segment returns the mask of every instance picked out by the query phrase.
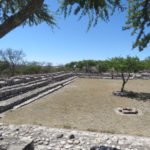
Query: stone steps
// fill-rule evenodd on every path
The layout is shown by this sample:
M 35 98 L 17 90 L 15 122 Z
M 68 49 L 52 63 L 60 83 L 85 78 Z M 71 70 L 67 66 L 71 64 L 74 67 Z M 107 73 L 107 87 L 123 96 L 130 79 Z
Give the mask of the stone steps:
M 29 138 L 19 138 L 9 137 L 5 137 L 5 140 L 1 140 L 0 143 L 0 150 L 34 150 L 34 145 L 33 140 L 32 140 Z
M 16 76 L 9 78 L 0 78 L 0 88 L 1 88 L 9 86 L 17 85 L 23 83 L 25 83 L 41 79 L 44 77 L 44 78 L 55 76 L 66 73 L 63 71 L 59 72 L 44 74 L 38 74 L 28 75 Z
M 16 96 L 0 102 L 0 113 L 1 113 L 8 110 L 13 108 L 13 107 L 22 103 L 34 97 L 39 95 L 40 94 L 49 90 L 54 89 L 57 87 L 60 87 L 58 88 L 65 86 L 66 83 L 74 79 L 76 77 L 71 77 L 69 78 L 64 80 L 51 84 L 38 88 L 34 89 L 35 90 L 29 91 L 27 92 Z
M 43 78 L 43 79 L 37 81 L 33 81 L 29 83 L 26 85 L 23 84 L 23 85 L 12 87 L 9 88 L 9 87 L 5 89 L 1 89 L 0 92 L 0 101 L 3 101 L 9 98 L 19 95 L 24 93 L 35 89 L 38 88 L 45 86 L 46 86 L 51 83 L 57 82 L 72 76 L 72 74 L 71 73 L 68 73 L 64 74 L 52 77 L 47 78 Z
M 51 81 L 52 80 L 47 80 L 43 81 L 39 80 L 41 81 L 36 82 L 32 84 L 31 82 L 31 84 L 23 85 L 21 87 L 21 85 L 17 87 L 13 88 L 10 88 L 6 90 L 0 91 L 0 101 L 3 101 L 7 99 L 18 95 L 29 91 L 34 89 L 37 88 L 48 85 Z
M 5 86 L 1 88 L 0 87 L 0 92 L 5 91 L 3 90 L 8 90 L 13 88 L 17 88 L 18 87 L 27 85 L 36 83 L 42 81 L 52 78 L 55 79 L 60 78 L 60 77 L 66 75 L 68 73 L 65 73 L 61 74 L 62 75 L 60 76 L 60 74 L 57 73 L 57 74 L 52 73 L 54 74 L 43 75 L 38 77 L 34 76 L 36 77 L 33 77 L 32 78 L 34 78 L 34 80 L 25 82 L 25 81 L 18 84 L 11 85 Z M 30 79 L 31 77 L 30 75 Z
M 17 85 L 6 86 L 0 89 L 0 92 L 14 88 L 25 86 L 27 85 L 36 83 L 42 81 L 47 80 L 47 78 L 41 78 L 43 79 L 39 79 L 32 81 L 24 83 L 16 84 Z

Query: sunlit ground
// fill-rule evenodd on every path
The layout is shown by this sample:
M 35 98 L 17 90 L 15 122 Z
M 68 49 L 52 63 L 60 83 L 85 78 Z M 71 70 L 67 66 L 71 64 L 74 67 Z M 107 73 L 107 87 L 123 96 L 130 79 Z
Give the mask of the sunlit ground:
M 115 91 L 120 90 L 121 84 L 121 80 L 111 80 L 89 79 L 76 79 L 73 83 L 32 103 L 19 109 L 7 112 L 4 117 L 0 121 L 5 123 L 26 124 L 36 124 L 59 128 L 72 128 L 82 130 L 96 131 L 101 132 L 116 133 L 136 135 L 150 136 L 150 100 L 146 102 L 138 101 L 134 99 L 117 97 L 112 95 L 112 92 Z M 141 92 L 150 93 L 150 80 L 130 80 L 126 86 L 126 90 L 132 90 L 136 92 Z M 135 116 L 122 116 L 115 113 L 114 109 L 118 107 L 133 107 L 138 109 L 142 111 L 143 115 Z

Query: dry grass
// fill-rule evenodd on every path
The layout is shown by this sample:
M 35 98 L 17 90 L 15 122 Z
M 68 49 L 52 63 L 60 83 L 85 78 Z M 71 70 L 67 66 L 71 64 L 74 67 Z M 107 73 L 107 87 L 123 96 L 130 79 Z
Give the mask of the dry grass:
M 74 82 L 67 86 L 62 89 L 44 97 L 35 102 L 23 107 L 13 111 L 7 112 L 5 116 L 1 121 L 6 123 L 27 124 L 37 124 L 44 125 L 52 127 L 71 128 L 94 131 L 114 133 L 128 134 L 137 135 L 150 136 L 150 102 L 137 101 L 133 99 L 117 97 L 112 95 L 112 91 L 116 91 L 120 89 L 121 81 L 117 80 L 109 80 L 87 79 L 78 79 Z M 134 80 L 127 83 L 126 90 L 132 90 L 136 92 L 150 92 L 150 80 Z M 122 116 L 115 113 L 114 109 L 118 107 L 134 107 L 141 110 L 144 114 L 140 116 L 134 116 L 130 117 L 126 116 Z

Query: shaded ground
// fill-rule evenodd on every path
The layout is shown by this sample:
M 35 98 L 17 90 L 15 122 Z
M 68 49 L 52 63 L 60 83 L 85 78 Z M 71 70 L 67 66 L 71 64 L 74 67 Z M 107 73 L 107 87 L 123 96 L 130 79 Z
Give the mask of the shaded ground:
M 117 80 L 111 80 L 89 79 L 78 79 L 73 83 L 56 92 L 42 98 L 37 101 L 16 110 L 7 112 L 4 118 L 0 120 L 0 122 L 22 124 L 39 124 L 48 126 L 52 127 L 73 128 L 84 130 L 114 133 L 138 135 L 150 136 L 150 102 L 136 101 L 136 100 L 124 97 L 118 97 L 113 95 L 112 92 L 120 90 L 121 81 Z M 146 93 L 150 93 L 150 80 L 132 80 L 127 83 L 126 90 L 130 91 L 131 90 L 138 93 L 141 92 Z M 143 115 L 137 116 L 122 116 L 115 113 L 114 109 L 118 107 L 134 107 L 142 111 Z
M 130 98 L 140 101 L 149 101 L 150 103 L 150 93 L 137 92 L 129 91 L 120 92 L 122 91 L 116 91 L 112 93 L 115 94 L 113 95 L 124 97 Z

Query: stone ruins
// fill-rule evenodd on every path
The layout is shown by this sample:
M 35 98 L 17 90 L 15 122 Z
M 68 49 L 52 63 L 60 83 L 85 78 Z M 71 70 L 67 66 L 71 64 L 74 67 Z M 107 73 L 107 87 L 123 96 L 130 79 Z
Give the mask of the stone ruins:
M 110 134 L 91 132 L 73 130 L 49 128 L 41 126 L 25 125 L 5 125 L 1 124 L 0 127 L 0 150 L 150 150 L 150 138 L 145 137 L 131 136 L 124 135 Z
M 41 97 L 54 91 L 70 83 L 75 77 L 73 73 L 65 73 L 59 72 L 61 73 L 50 74 L 40 75 L 24 76 L 20 77 L 16 77 L 9 79 L 5 79 L 5 81 L 1 82 L 0 94 L 0 113 L 1 113 L 8 110 L 13 108 L 14 107 L 23 103 L 27 104 L 26 101 L 30 100 L 30 102 L 35 100 L 36 100 L 37 95 L 39 99 L 40 95 Z
M 90 132 L 62 129 L 56 129 L 39 126 L 29 125 L 12 125 L 0 124 L 0 150 L 150 150 L 150 138 L 146 137 L 130 136 L 124 135 L 106 134 Z M 41 97 L 59 89 L 68 84 L 72 82 L 76 77 L 76 76 L 80 77 L 97 78 L 107 79 L 111 79 L 111 74 L 106 73 L 101 75 L 95 74 L 86 74 L 80 73 L 76 74 L 76 73 L 57 72 L 57 73 L 19 76 L 7 79 L 0 79 L 0 114 L 10 109 L 23 106 L 36 100 Z M 133 108 L 120 108 L 116 110 L 123 114 L 132 114 L 137 115 L 140 111 Z M 133 74 L 130 79 L 150 79 L 150 74 Z M 119 80 L 120 76 L 115 76 L 114 77 Z

